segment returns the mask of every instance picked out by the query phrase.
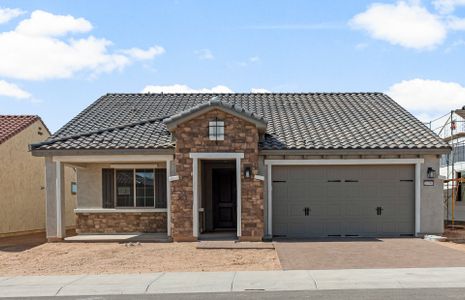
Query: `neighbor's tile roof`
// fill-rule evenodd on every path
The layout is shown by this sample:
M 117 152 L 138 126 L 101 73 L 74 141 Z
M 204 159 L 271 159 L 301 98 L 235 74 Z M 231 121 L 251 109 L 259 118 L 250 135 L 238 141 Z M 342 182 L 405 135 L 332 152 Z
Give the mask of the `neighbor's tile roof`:
M 0 144 L 4 143 L 4 142 L 17 134 L 30 125 L 41 118 L 37 116 L 31 115 L 0 115 Z
M 146 149 L 173 148 L 168 131 L 162 120 L 191 109 L 217 96 L 221 101 L 253 113 L 258 118 L 262 118 L 268 122 L 264 141 L 259 145 L 262 150 L 280 150 L 351 149 L 446 149 L 450 147 L 418 120 L 386 95 L 378 93 L 270 93 L 268 94 L 108 94 L 100 98 L 53 135 L 47 143 L 32 146 L 36 149 Z

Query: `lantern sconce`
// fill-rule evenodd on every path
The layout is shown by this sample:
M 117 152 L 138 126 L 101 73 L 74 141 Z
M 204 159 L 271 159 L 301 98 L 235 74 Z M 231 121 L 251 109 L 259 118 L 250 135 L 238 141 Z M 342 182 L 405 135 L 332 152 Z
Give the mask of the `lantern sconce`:
M 427 178 L 432 179 L 436 177 L 436 169 L 435 171 L 432 167 L 428 167 L 427 172 Z
M 250 178 L 252 174 L 252 171 L 250 166 L 245 166 L 244 169 L 244 177 L 246 178 Z

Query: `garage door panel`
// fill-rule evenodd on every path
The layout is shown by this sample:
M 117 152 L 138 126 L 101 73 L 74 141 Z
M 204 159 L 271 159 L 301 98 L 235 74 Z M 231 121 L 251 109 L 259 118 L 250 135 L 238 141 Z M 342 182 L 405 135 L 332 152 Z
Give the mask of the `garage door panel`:
M 286 221 L 284 222 L 274 221 L 273 228 L 273 235 L 276 236 L 290 236 L 288 233 L 288 222 Z
M 293 217 L 305 217 L 304 212 L 305 203 L 295 203 L 297 204 L 293 204 L 289 205 L 289 215 Z
M 293 221 L 288 223 L 288 235 L 296 237 L 305 237 L 308 233 L 307 223 L 303 222 L 299 222 Z
M 342 235 L 343 234 L 343 230 L 341 222 L 337 220 L 332 220 L 324 223 L 324 225 L 325 231 L 328 236 Z
M 343 233 L 345 235 L 363 235 L 364 230 L 364 226 L 363 221 L 357 220 L 351 220 L 353 221 L 349 221 L 345 224 L 344 225 L 343 230 L 344 228 Z
M 273 180 L 280 180 L 273 183 L 273 234 L 281 234 L 285 232 L 288 237 L 310 237 L 334 235 L 356 235 L 369 236 L 411 234 L 414 230 L 414 202 L 415 194 L 413 181 L 414 171 L 413 166 L 281 166 L 272 168 Z M 304 215 L 304 207 L 310 207 L 310 212 L 308 216 Z M 377 215 L 377 207 L 383 207 L 381 216 Z M 278 175 L 273 174 L 278 170 Z
M 283 202 L 279 202 L 281 203 L 276 203 L 273 208 L 273 218 L 276 218 L 281 216 L 286 217 L 289 215 L 288 208 L 288 204 Z

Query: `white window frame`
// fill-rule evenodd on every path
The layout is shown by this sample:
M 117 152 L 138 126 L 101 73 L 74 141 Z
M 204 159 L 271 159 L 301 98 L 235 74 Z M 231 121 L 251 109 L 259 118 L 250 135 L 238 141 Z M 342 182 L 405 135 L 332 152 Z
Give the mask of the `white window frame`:
M 424 162 L 424 158 L 420 158 L 416 159 L 341 159 L 301 160 L 271 159 L 265 160 L 265 165 L 267 169 L 267 234 L 272 236 L 273 232 L 272 227 L 272 214 L 273 210 L 272 203 L 272 170 L 273 166 L 279 165 L 283 166 L 302 165 L 368 165 L 412 165 L 415 169 L 415 194 L 414 198 L 415 208 L 415 236 L 419 236 L 421 232 L 421 182 L 422 178 L 421 173 L 421 167 Z
M 224 141 L 225 133 L 225 125 L 223 120 L 217 120 L 217 119 L 213 121 L 209 121 L 208 131 L 209 139 L 209 140 L 214 141 Z M 223 132 L 218 132 L 219 127 L 220 128 L 222 129 L 221 131 Z M 212 135 L 211 130 L 214 129 L 214 133 Z
M 114 207 L 117 209 L 167 209 L 167 207 L 162 207 L 156 207 L 156 198 L 155 175 L 155 169 L 157 169 L 152 167 L 150 168 L 146 168 L 142 167 L 132 168 L 114 168 Z M 139 207 L 135 204 L 137 204 L 137 200 L 136 179 L 136 171 L 137 169 L 142 170 L 146 170 L 148 169 L 153 170 L 154 178 L 154 191 L 153 189 L 154 197 L 154 205 L 152 206 L 141 206 Z M 133 172 L 133 206 L 118 206 L 117 203 L 117 178 L 116 174 L 118 170 L 123 171 L 132 170 Z M 166 202 L 166 204 L 168 207 L 168 202 Z

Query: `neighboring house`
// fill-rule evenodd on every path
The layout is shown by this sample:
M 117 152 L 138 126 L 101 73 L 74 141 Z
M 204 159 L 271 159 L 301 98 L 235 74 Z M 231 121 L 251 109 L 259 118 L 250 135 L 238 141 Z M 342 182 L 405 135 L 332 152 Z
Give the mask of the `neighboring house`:
M 451 111 L 445 122 L 443 117 L 434 123 L 435 130 L 444 141 L 451 145 L 452 149 L 451 153 L 442 156 L 440 164 L 440 175 L 447 179 L 448 183 L 444 185 L 445 205 L 445 220 L 450 221 L 456 221 L 465 222 L 465 107 Z
M 64 165 L 77 168 L 78 188 L 76 216 L 78 233 L 164 232 L 175 241 L 193 241 L 210 232 L 228 232 L 242 240 L 256 241 L 274 236 L 299 237 L 343 236 L 401 236 L 443 232 L 442 180 L 433 177 L 439 168 L 439 156 L 450 151 L 449 146 L 430 130 L 386 95 L 379 93 L 280 93 L 272 94 L 105 94 L 73 119 L 45 142 L 31 145 L 33 155 L 45 157 L 47 174 L 47 233 L 50 240 L 64 238 L 62 170 Z
M 31 156 L 28 149 L 29 143 L 44 141 L 50 136 L 50 132 L 38 116 L 14 115 L 0 115 L 0 233 L 0 237 L 40 232 L 45 231 L 45 174 L 44 159 Z M 70 227 L 74 226 L 73 208 L 75 207 L 75 196 L 71 194 L 69 185 L 67 185 L 65 195 L 69 208 L 66 212 L 67 220 L 66 225 Z M 73 170 L 67 170 L 67 183 L 75 176 Z

